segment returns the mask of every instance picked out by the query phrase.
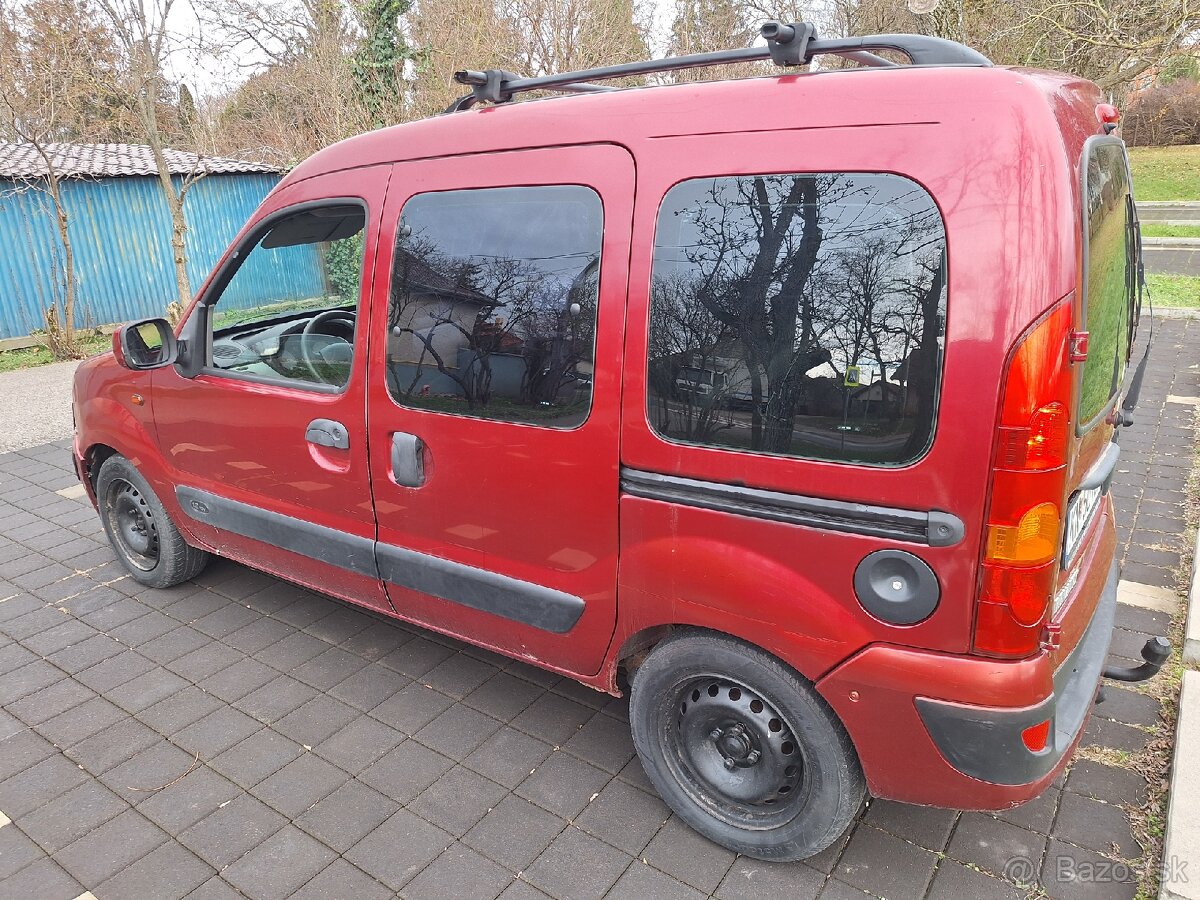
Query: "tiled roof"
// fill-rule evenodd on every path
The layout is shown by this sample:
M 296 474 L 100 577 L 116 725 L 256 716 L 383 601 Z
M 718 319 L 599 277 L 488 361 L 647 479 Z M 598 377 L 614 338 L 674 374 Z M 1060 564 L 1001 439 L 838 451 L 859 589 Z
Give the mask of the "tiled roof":
M 150 147 L 142 145 L 118 144 L 63 144 L 44 145 L 55 171 L 62 177 L 105 177 L 158 175 Z M 172 174 L 185 175 L 196 173 L 218 174 L 237 173 L 270 173 L 280 171 L 278 167 L 229 158 L 202 156 L 188 152 L 166 149 L 164 153 Z M 16 179 L 46 177 L 47 165 L 33 144 L 21 143 L 0 143 L 0 178 Z

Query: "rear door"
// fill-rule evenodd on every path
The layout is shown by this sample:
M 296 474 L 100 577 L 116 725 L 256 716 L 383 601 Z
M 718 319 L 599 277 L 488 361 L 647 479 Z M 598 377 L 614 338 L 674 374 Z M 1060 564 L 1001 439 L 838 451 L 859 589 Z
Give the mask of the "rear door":
M 394 169 L 380 237 L 380 280 L 389 278 L 386 305 L 377 306 L 371 350 L 368 425 L 378 532 L 378 562 L 389 597 L 401 616 L 580 675 L 597 672 L 614 627 L 617 550 L 618 434 L 623 322 L 634 180 L 632 157 L 623 149 L 608 145 L 530 150 L 398 164 Z

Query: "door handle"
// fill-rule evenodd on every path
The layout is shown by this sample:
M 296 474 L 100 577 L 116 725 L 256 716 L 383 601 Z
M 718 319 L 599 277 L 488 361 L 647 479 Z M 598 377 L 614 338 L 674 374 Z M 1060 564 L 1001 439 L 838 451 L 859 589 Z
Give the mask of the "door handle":
M 423 441 L 415 435 L 396 431 L 392 436 L 391 461 L 394 480 L 401 485 L 411 487 L 421 487 L 425 481 L 425 471 L 424 460 L 425 446 Z
M 327 419 L 316 419 L 308 424 L 305 434 L 305 439 L 310 443 L 321 446 L 344 450 L 349 449 L 349 437 L 347 428 L 339 422 Z

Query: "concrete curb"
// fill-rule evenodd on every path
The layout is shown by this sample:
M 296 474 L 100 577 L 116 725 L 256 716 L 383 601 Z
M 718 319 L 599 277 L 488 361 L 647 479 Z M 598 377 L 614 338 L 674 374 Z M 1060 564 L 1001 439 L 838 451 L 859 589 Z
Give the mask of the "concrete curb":
M 1191 250 L 1200 249 L 1200 238 L 1190 237 L 1143 237 L 1143 246 L 1147 247 L 1165 249 L 1184 249 Z M 1200 222 L 1194 224 L 1200 225 Z
M 1200 529 L 1198 529 L 1193 558 L 1192 576 L 1188 598 L 1188 610 L 1182 654 L 1184 667 L 1200 669 Z
M 1200 308 L 1178 307 L 1162 307 L 1156 304 L 1153 311 L 1154 318 L 1173 319 L 1193 319 L 1200 318 Z M 1148 304 L 1143 307 L 1144 314 L 1149 313 L 1149 306 Z

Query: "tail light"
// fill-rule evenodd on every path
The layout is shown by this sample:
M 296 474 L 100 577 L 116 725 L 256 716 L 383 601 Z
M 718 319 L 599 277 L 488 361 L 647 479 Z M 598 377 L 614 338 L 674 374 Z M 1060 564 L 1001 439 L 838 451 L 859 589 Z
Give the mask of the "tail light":
M 1070 297 L 1047 313 L 1021 340 L 1007 363 L 994 457 L 974 637 L 974 651 L 991 656 L 1017 658 L 1034 654 L 1040 645 L 1059 569 L 1057 558 L 1062 525 L 1067 453 L 1071 427 L 1069 347 L 1072 311 Z

